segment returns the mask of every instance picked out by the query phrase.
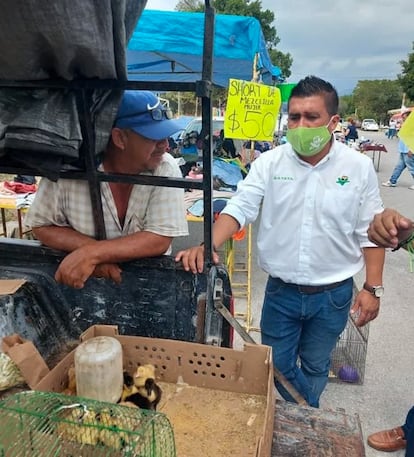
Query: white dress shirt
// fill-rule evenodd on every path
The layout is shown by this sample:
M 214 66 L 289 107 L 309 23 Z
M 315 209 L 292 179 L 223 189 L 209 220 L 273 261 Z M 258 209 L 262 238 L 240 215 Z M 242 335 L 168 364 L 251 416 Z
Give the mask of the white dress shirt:
M 243 226 L 253 222 L 257 217 L 261 207 L 261 219 L 257 238 L 259 266 L 273 277 L 277 277 L 286 282 L 304 285 L 324 285 L 350 278 L 364 267 L 362 248 L 376 246 L 368 240 L 367 231 L 369 223 L 376 213 L 382 212 L 383 206 L 380 196 L 377 177 L 371 159 L 365 155 L 334 140 L 330 152 L 315 167 L 301 160 L 288 143 L 266 152 L 253 162 L 247 177 L 239 184 L 237 192 L 221 213 L 233 216 Z

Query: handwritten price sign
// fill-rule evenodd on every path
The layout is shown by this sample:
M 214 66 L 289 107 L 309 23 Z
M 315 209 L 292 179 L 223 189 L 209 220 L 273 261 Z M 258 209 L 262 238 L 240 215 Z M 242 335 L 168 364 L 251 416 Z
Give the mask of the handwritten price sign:
M 234 79 L 230 79 L 224 125 L 224 135 L 228 138 L 257 140 L 261 141 L 272 140 L 281 103 L 281 97 L 280 90 L 276 87 Z

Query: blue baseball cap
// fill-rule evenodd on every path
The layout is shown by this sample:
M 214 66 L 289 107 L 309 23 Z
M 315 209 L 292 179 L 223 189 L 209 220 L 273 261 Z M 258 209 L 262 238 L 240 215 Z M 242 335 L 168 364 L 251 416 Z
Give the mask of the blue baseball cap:
M 176 132 L 183 129 L 179 123 L 172 119 L 172 113 L 170 109 L 164 106 L 159 98 L 152 91 L 139 91 L 129 90 L 124 92 L 122 100 L 115 120 L 114 127 L 125 129 L 131 129 L 136 133 L 146 138 L 153 140 L 162 140 L 167 138 Z

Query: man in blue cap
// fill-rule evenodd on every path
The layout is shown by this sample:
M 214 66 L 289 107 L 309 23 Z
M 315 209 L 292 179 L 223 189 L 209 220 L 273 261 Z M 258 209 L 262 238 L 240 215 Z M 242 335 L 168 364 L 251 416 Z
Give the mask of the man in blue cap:
M 60 179 L 56 183 L 44 178 L 40 182 L 36 197 L 26 218 L 26 224 L 31 227 L 36 238 L 49 247 L 68 252 L 56 272 L 55 278 L 58 282 L 81 289 L 90 276 L 110 278 L 117 283 L 121 282 L 121 270 L 118 263 L 134 259 L 169 254 L 173 237 L 188 235 L 188 229 L 185 214 L 183 189 L 150 186 L 116 182 L 101 182 L 102 203 L 107 240 L 96 240 L 93 214 L 87 180 Z M 171 155 L 167 153 L 168 137 L 180 129 L 170 112 L 151 91 L 125 91 L 111 133 L 110 139 L 98 169 L 107 173 L 137 174 L 158 176 L 181 177 L 180 169 Z

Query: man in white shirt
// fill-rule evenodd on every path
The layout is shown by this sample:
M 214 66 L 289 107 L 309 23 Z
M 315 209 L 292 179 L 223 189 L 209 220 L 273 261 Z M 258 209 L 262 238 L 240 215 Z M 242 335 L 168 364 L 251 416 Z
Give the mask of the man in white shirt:
M 389 126 L 387 134 L 388 139 L 391 139 L 395 137 L 397 132 L 396 126 L 397 126 L 396 120 L 394 119 L 390 119 L 389 124 Z
M 80 180 L 61 179 L 56 182 L 43 178 L 25 221 L 26 225 L 31 226 L 35 237 L 46 245 L 69 253 L 59 265 L 55 277 L 58 282 L 81 289 L 90 276 L 104 277 L 121 283 L 121 270 L 118 263 L 145 257 L 169 254 L 172 237 L 188 235 L 188 229 L 186 220 L 183 189 L 150 186 L 116 182 L 101 182 L 102 203 L 107 240 L 95 240 L 95 227 L 88 183 Z M 139 174 L 159 176 L 182 177 L 180 170 L 172 156 L 166 152 L 168 145 L 168 137 L 181 128 L 172 118 L 170 110 L 165 108 L 151 91 L 125 91 L 118 112 L 108 145 L 104 153 L 99 169 L 109 173 Z
M 362 326 L 376 317 L 379 311 L 379 298 L 383 291 L 382 278 L 384 251 L 369 241 L 367 235 L 368 226 L 375 214 L 383 210 L 375 171 L 369 158 L 335 140 L 333 135 L 338 119 L 338 94 L 331 84 L 313 76 L 309 76 L 299 82 L 292 91 L 288 105 L 288 143 L 266 152 L 253 162 L 248 175 L 239 185 L 236 195 L 230 200 L 213 227 L 213 245 L 219 247 L 242 227 L 254 221 L 262 208 L 257 242 L 259 266 L 269 274 L 262 312 L 261 325 L 262 343 L 272 346 L 274 364 L 311 406 L 318 407 L 320 395 L 327 384 L 331 353 L 346 323 L 352 303 L 353 287 L 353 276 L 365 266 L 366 276 L 364 287 L 356 297 L 351 310 L 355 315 L 357 325 Z M 178 253 L 175 260 L 182 260 L 184 267 L 194 272 L 204 270 L 204 247 L 198 246 Z M 276 386 L 285 400 L 294 400 L 277 381 Z M 214 252 L 213 260 L 218 263 L 218 256 Z

